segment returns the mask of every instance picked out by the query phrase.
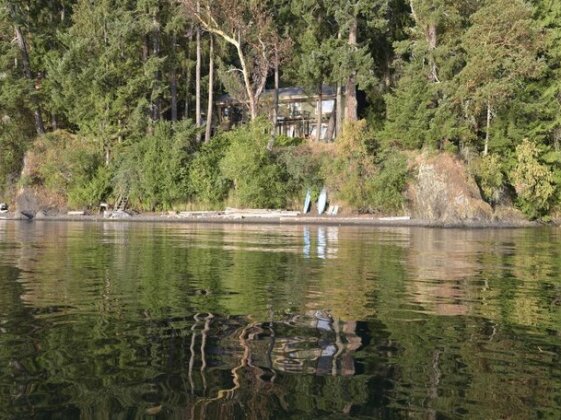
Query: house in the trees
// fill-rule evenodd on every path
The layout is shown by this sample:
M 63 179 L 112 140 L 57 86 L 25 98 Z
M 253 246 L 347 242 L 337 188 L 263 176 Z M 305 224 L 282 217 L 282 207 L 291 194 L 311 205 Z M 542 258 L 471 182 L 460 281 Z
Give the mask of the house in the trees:
M 310 93 L 299 87 L 288 87 L 279 89 L 279 107 L 277 121 L 277 133 L 288 137 L 317 138 L 317 125 L 320 100 L 319 95 Z M 224 129 L 230 129 L 249 119 L 247 108 L 244 104 L 229 95 L 223 95 L 216 101 L 218 126 Z M 321 140 L 328 141 L 333 139 L 337 130 L 336 106 L 337 98 L 337 92 L 335 88 L 324 86 L 322 94 L 321 105 L 322 122 L 321 133 Z M 274 107 L 274 89 L 264 91 L 260 99 L 259 106 L 261 115 L 267 115 L 272 118 Z M 342 93 L 342 109 L 341 113 L 344 114 L 345 97 Z

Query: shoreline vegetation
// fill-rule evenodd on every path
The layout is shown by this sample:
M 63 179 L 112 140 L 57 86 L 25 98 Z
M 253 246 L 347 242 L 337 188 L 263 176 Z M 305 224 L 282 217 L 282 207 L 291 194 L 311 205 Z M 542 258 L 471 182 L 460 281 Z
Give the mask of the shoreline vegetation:
M 499 0 L 444 2 L 413 0 L 316 1 L 263 0 L 258 2 L 222 0 L 142 1 L 108 1 L 65 0 L 29 2 L 0 0 L 0 199 L 18 214 L 65 214 L 70 210 L 98 211 L 100 204 L 147 213 L 236 208 L 299 209 L 308 190 L 315 202 L 325 187 L 332 203 L 343 210 L 335 220 L 373 220 L 385 216 L 410 216 L 413 221 L 446 226 L 507 224 L 523 225 L 530 221 L 551 222 L 561 215 L 561 4 L 545 0 Z

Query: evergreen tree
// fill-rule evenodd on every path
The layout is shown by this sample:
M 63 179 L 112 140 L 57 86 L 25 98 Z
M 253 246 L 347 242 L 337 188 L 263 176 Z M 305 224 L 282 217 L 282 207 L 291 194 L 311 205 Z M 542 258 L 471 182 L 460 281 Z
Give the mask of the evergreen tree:
M 551 143 L 558 152 L 561 148 L 561 2 L 554 0 L 536 0 L 535 12 L 536 18 L 545 34 L 543 50 L 547 67 L 541 80 L 533 85 L 535 96 L 539 97 L 539 115 L 533 115 L 531 128 L 534 137 L 543 137 Z
M 537 56 L 541 46 L 540 36 L 532 17 L 532 10 L 521 0 L 494 0 L 486 2 L 471 18 L 472 25 L 462 38 L 462 45 L 466 52 L 466 65 L 458 76 L 458 96 L 467 104 L 466 112 L 480 119 L 482 115 L 485 120 L 485 136 L 483 150 L 484 155 L 488 154 L 492 120 L 496 111 L 506 104 L 508 100 L 520 90 L 523 83 L 530 78 L 537 78 L 542 70 L 542 63 Z
M 454 95 L 457 88 L 455 77 L 462 68 L 464 61 L 464 54 L 460 40 L 467 25 L 467 20 L 471 11 L 469 0 L 464 0 L 459 2 L 447 0 L 430 1 L 426 0 L 409 0 L 410 14 L 412 23 L 407 40 L 397 41 L 395 46 L 398 57 L 395 64 L 399 77 L 396 88 L 393 93 L 386 96 L 387 106 L 387 119 L 383 137 L 391 144 L 413 148 L 428 147 L 441 148 L 448 142 L 459 145 L 465 145 L 471 138 L 468 128 L 469 121 L 465 117 L 462 104 L 454 100 Z

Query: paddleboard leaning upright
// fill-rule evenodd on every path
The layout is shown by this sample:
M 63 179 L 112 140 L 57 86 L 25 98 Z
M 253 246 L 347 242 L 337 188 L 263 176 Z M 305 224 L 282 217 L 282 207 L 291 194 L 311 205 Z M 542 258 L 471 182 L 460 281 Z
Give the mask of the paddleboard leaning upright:
M 303 209 L 303 213 L 306 214 L 311 210 L 311 199 L 312 197 L 310 188 L 309 190 L 308 188 L 307 193 L 305 199 L 304 207 Z
M 317 203 L 318 215 L 322 215 L 324 212 L 326 208 L 327 202 L 327 190 L 324 186 L 321 191 Z

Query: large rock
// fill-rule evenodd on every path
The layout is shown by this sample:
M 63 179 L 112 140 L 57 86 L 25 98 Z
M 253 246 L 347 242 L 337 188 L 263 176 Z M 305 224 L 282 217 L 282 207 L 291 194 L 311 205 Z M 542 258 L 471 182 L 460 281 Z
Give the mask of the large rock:
M 493 220 L 493 209 L 489 204 L 483 201 L 478 187 L 473 177 L 469 175 L 467 169 L 459 160 L 448 154 L 440 154 L 431 156 L 423 154 L 416 157 L 414 162 L 415 180 L 409 185 L 407 193 L 410 204 L 410 209 L 412 216 L 418 219 L 440 221 L 448 223 L 469 222 L 485 222 Z

